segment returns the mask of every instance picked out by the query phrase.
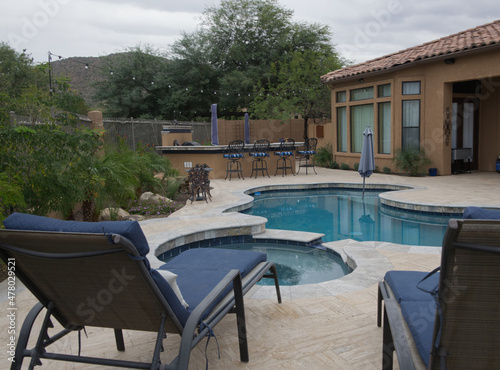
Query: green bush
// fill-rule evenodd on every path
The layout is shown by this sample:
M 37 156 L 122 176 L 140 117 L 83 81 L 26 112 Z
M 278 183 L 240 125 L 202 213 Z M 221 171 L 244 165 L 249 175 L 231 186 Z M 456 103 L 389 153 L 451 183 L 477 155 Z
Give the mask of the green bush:
M 339 165 L 336 161 L 332 161 L 329 165 L 329 168 L 335 169 L 339 169 L 340 166 Z
M 135 214 L 147 216 L 167 216 L 181 208 L 183 206 L 178 203 L 174 201 L 163 200 L 153 201 L 146 201 L 134 200 L 131 204 L 128 210 L 129 214 Z
M 385 166 L 384 168 L 383 166 L 383 173 L 386 174 L 391 174 L 392 171 L 390 167 Z
M 356 171 L 358 171 L 359 167 L 359 163 L 354 163 L 353 165 L 353 169 Z
M 341 163 L 340 165 L 340 169 L 345 170 L 350 170 L 350 166 L 349 165 L 345 163 Z
M 315 164 L 322 167 L 330 167 L 331 169 L 331 164 L 333 161 L 333 151 L 332 146 L 333 145 L 329 144 L 325 147 L 319 147 L 316 152 L 315 157 Z
M 405 173 L 407 173 L 411 176 L 417 176 L 422 173 L 421 168 L 431 163 L 430 159 L 427 158 L 424 147 L 414 147 L 406 149 L 401 149 L 396 152 L 393 160 L 397 168 L 401 170 Z

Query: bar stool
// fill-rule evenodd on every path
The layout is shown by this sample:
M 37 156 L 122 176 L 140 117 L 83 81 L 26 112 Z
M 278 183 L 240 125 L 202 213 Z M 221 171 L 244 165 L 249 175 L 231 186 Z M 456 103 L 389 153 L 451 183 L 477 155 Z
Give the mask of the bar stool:
M 264 170 L 268 177 L 269 177 L 267 166 L 266 157 L 269 157 L 269 153 L 270 144 L 269 140 L 261 139 L 254 142 L 253 150 L 249 155 L 254 158 L 252 162 L 252 167 L 251 178 L 255 170 L 256 179 L 259 171 L 261 171 L 263 177 L 264 175 Z
M 227 149 L 227 153 L 222 156 L 228 160 L 226 167 L 226 180 L 229 174 L 229 179 L 230 181 L 233 172 L 237 173 L 238 177 L 244 179 L 242 171 L 242 166 L 239 160 L 244 157 L 243 150 L 245 143 L 241 140 L 234 140 L 229 143 Z
M 299 168 L 297 173 L 299 173 L 301 167 L 305 167 L 306 171 L 306 176 L 308 173 L 308 167 L 312 167 L 316 175 L 318 173 L 315 171 L 314 160 L 314 156 L 316 153 L 316 148 L 318 140 L 315 138 L 308 138 L 304 143 L 303 147 L 296 152 L 300 155 L 299 162 Z M 308 163 L 311 158 L 312 156 L 312 163 Z M 302 162 L 305 161 L 305 164 Z
M 292 159 L 294 155 L 295 145 L 295 139 L 284 139 L 280 144 L 279 151 L 275 152 L 275 156 L 279 156 L 277 163 L 276 171 L 275 176 L 278 174 L 278 170 L 282 169 L 282 176 L 286 175 L 287 168 L 288 168 L 295 177 L 295 170 L 293 167 L 293 163 Z

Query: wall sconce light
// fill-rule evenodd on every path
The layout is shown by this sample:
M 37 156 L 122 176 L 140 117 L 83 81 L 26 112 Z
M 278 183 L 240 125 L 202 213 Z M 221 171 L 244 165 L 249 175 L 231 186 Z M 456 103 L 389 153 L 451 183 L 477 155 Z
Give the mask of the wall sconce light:
M 444 134 L 444 138 L 446 146 L 449 146 L 450 139 L 452 127 L 451 116 L 450 108 L 448 107 L 447 106 L 446 111 L 445 118 L 443 128 Z

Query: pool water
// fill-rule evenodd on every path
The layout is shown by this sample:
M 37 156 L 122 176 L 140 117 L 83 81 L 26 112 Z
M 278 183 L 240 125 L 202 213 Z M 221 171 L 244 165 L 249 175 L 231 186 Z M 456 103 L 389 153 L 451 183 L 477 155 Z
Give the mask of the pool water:
M 337 279 L 344 276 L 350 272 L 349 268 L 338 254 L 323 247 L 311 247 L 269 243 L 237 243 L 225 245 L 217 246 L 217 248 L 222 248 L 242 250 L 251 250 L 266 253 L 268 257 L 268 261 L 274 262 L 276 266 L 278 278 L 280 285 L 287 286 L 318 283 L 331 280 Z M 274 279 L 263 279 L 257 284 L 262 285 L 274 285 Z
M 433 246 L 441 246 L 445 230 L 449 219 L 460 215 L 407 212 L 402 210 L 380 205 L 379 194 L 384 191 L 366 191 L 363 199 L 361 190 L 339 189 L 327 189 L 270 191 L 253 194 L 254 200 L 252 207 L 241 212 L 248 214 L 262 216 L 268 219 L 266 228 L 271 229 L 291 230 L 312 232 L 325 234 L 322 240 L 326 242 L 347 239 L 352 239 L 360 241 L 380 241 L 408 245 Z

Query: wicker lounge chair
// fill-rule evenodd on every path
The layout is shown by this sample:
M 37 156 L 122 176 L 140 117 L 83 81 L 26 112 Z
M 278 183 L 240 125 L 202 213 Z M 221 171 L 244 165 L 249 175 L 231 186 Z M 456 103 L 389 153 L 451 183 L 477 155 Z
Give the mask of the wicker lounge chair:
M 169 369 L 187 369 L 191 350 L 205 337 L 213 334 L 212 329 L 229 312 L 236 312 L 241 361 L 249 361 L 246 333 L 243 296 L 261 277 L 271 277 L 277 280 L 274 264 L 267 261 L 264 253 L 216 249 L 191 249 L 188 264 L 182 254 L 157 270 L 151 269 L 146 256 L 150 249 L 138 223 L 134 221 L 106 222 L 90 223 L 58 220 L 23 214 L 13 214 L 3 222 L 9 230 L 0 230 L 0 255 L 6 262 L 15 258 L 17 276 L 39 301 L 26 317 L 18 338 L 13 369 L 21 368 L 24 357 L 30 358 L 30 368 L 41 364 L 42 359 L 47 359 L 132 368 Z M 48 352 L 46 347 L 73 331 L 80 332 L 85 326 L 115 329 L 117 350 L 125 351 L 122 329 L 157 332 L 157 338 L 150 363 L 130 361 Z M 178 356 L 167 365 L 160 363 L 160 353 L 165 333 L 176 333 L 182 335 Z M 33 323 L 44 307 L 47 311 L 34 349 L 26 349 Z M 52 317 L 65 328 L 60 332 L 49 336 Z M 177 280 L 167 282 L 165 276 L 173 274 L 167 268 L 175 269 Z M 282 301 L 276 285 L 278 301 Z
M 393 352 L 396 351 L 400 369 L 414 369 L 418 368 L 441 369 L 500 369 L 500 312 L 498 308 L 500 293 L 500 220 L 485 220 L 465 219 L 463 220 L 450 220 L 443 242 L 441 267 L 430 273 L 411 271 L 389 271 L 379 285 L 378 316 L 378 327 L 382 322 L 382 301 L 384 302 L 383 315 L 383 369 L 391 369 L 393 365 Z

